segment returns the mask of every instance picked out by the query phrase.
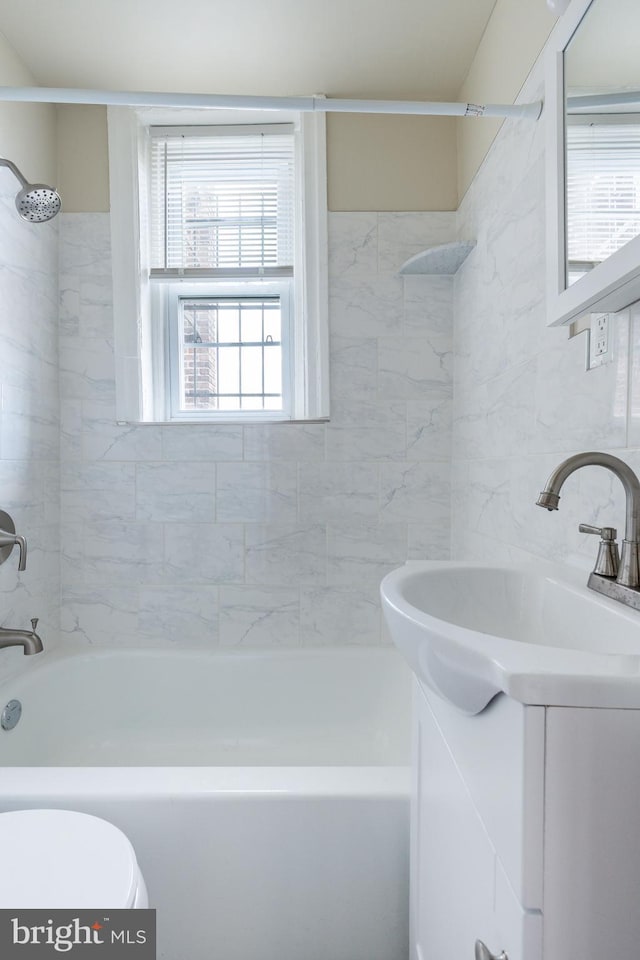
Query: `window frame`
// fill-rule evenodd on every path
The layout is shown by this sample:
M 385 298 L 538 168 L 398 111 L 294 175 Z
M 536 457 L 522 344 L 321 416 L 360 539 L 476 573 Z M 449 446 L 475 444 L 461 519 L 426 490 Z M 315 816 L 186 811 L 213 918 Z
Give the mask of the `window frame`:
M 301 113 L 289 111 L 215 111 L 214 118 L 223 126 L 233 124 L 293 123 L 295 132 L 295 234 L 294 277 L 289 310 L 291 338 L 288 366 L 292 373 L 291 400 L 287 417 L 278 411 L 212 412 L 175 417 L 167 401 L 167 316 L 166 293 L 160 298 L 154 291 L 171 284 L 157 279 L 151 282 L 148 214 L 149 128 L 160 125 L 169 126 L 200 125 L 211 126 L 213 112 L 154 108 L 108 107 L 111 212 L 116 392 L 116 419 L 122 423 L 158 423 L 291 422 L 329 419 L 328 304 L 326 151 L 325 113 Z M 197 282 L 186 271 L 183 279 L 170 278 L 184 289 Z M 237 290 L 250 281 L 230 281 Z M 259 283 L 277 283 L 281 281 L 270 277 Z M 218 289 L 227 284 L 227 280 L 216 282 Z

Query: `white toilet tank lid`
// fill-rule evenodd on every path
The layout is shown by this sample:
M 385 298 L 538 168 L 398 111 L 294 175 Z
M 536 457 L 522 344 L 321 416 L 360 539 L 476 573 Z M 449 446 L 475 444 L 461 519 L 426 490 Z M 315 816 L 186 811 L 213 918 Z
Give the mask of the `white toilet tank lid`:
M 139 871 L 133 847 L 127 837 L 111 823 L 87 814 L 64 810 L 39 809 L 0 813 L 0 845 L 2 868 L 0 872 L 0 908 L 55 909 L 130 908 L 133 904 L 138 884 Z

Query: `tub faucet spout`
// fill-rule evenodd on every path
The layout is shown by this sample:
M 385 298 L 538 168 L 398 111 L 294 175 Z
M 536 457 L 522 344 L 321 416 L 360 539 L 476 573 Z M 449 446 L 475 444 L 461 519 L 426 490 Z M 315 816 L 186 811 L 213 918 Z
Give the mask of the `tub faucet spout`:
M 0 649 L 15 646 L 22 646 L 24 655 L 32 655 L 43 651 L 43 646 L 42 641 L 36 631 L 38 622 L 38 618 L 31 619 L 32 631 L 0 627 Z
M 566 479 L 579 468 L 593 465 L 605 467 L 618 477 L 624 487 L 626 498 L 626 522 L 620 562 L 616 577 L 602 574 L 597 567 L 589 578 L 588 587 L 640 610 L 640 481 L 632 469 L 622 460 L 609 454 L 596 452 L 585 452 L 570 457 L 561 463 L 551 475 L 536 504 L 549 510 L 557 510 L 560 498 L 560 491 Z

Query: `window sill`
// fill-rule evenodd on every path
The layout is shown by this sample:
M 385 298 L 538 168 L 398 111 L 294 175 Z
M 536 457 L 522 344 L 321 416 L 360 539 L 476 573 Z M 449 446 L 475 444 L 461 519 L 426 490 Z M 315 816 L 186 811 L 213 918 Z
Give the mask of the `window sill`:
M 237 419 L 217 419 L 213 420 L 200 418 L 173 420 L 116 420 L 117 426 L 167 426 L 174 427 L 199 425 L 200 426 L 213 426 L 226 425 L 243 426 L 295 424 L 329 423 L 330 417 L 322 418 L 297 419 L 267 419 L 263 418 L 257 419 Z

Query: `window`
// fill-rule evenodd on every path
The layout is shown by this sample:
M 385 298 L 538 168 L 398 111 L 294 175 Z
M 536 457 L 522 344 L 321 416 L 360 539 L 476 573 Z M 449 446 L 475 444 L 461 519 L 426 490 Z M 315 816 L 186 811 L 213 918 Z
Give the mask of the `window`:
M 572 283 L 621 248 L 631 239 L 640 234 L 640 128 L 635 117 L 575 115 L 569 118 L 567 126 L 567 243 L 568 283 Z
M 272 124 L 210 127 L 150 128 L 151 173 L 150 182 L 151 295 L 156 315 L 165 317 L 167 343 L 165 405 L 169 420 L 243 414 L 291 417 L 294 329 L 290 321 L 294 274 L 294 126 Z
M 324 168 L 324 119 L 317 115 L 287 116 L 289 122 L 225 124 L 194 123 L 159 122 L 157 112 L 109 108 L 118 408 L 118 418 L 127 422 L 320 419 L 328 416 L 326 250 L 326 192 Z

